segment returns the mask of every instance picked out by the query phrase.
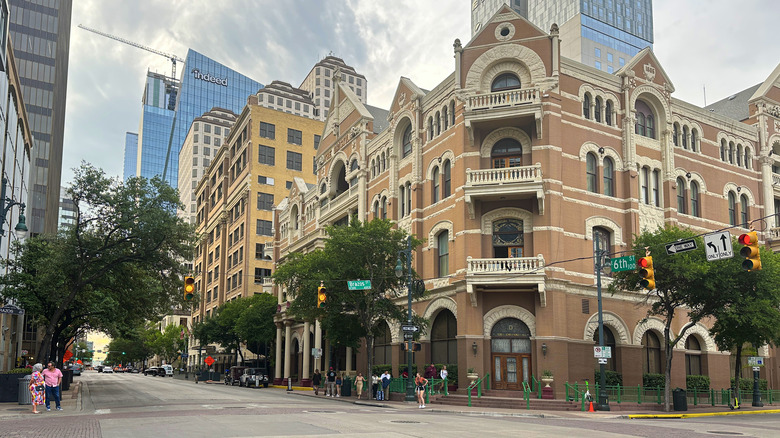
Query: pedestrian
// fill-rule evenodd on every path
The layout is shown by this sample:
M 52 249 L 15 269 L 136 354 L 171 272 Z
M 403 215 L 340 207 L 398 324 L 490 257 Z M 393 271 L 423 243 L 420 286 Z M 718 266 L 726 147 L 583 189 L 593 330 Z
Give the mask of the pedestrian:
M 363 387 L 365 379 L 362 375 L 362 373 L 358 372 L 355 382 L 356 387 L 357 399 L 361 399 Z
M 315 395 L 319 395 L 318 394 L 319 387 L 322 381 L 322 376 L 319 370 L 320 369 L 315 369 L 314 374 L 312 378 L 312 383 L 314 387 Z
M 330 367 L 328 372 L 326 376 L 327 380 L 326 396 L 335 397 L 335 382 L 337 373 L 334 371 L 333 367 Z
M 336 379 L 335 381 L 336 393 L 336 397 L 340 397 L 341 391 L 342 381 L 343 383 L 342 373 L 337 373 Z
M 435 366 L 432 362 L 425 370 L 424 377 L 427 379 L 435 378 L 437 371 Z
M 424 399 L 425 389 L 429 381 L 418 373 L 416 373 L 415 382 L 417 399 L 419 403 L 419 408 L 425 408 Z
M 37 410 L 37 406 L 45 404 L 45 382 L 42 373 L 43 365 L 37 362 L 32 368 L 33 372 L 31 377 L 29 389 L 31 393 L 32 403 L 32 414 L 40 414 L 41 412 Z
M 53 362 L 48 362 L 47 369 L 42 372 L 44 378 L 46 391 L 45 400 L 46 410 L 50 412 L 50 400 L 53 398 L 56 404 L 56 409 L 61 411 L 60 398 L 61 398 L 60 389 L 63 374 L 55 365 Z
M 440 372 L 441 382 L 439 390 L 444 392 L 444 387 L 447 383 L 447 379 L 448 373 L 446 365 L 443 365 L 441 370 Z
M 384 400 L 388 398 L 389 398 L 389 386 L 391 382 L 392 378 L 390 373 L 388 372 L 390 371 L 386 371 L 382 374 L 381 378 L 382 390 L 382 399 Z
M 379 386 L 379 377 L 374 373 L 372 376 L 372 384 L 371 389 L 372 391 L 371 398 L 376 399 L 377 397 L 378 390 Z

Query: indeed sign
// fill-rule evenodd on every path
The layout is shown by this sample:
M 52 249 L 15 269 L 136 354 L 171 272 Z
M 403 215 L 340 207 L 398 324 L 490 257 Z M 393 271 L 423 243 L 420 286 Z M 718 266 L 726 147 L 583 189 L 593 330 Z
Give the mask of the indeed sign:
M 219 78 L 215 77 L 210 74 L 206 73 L 206 74 L 201 73 L 200 69 L 195 68 L 192 71 L 194 78 L 202 80 L 208 82 L 213 83 L 227 87 L 228 86 L 228 82 L 227 78 Z

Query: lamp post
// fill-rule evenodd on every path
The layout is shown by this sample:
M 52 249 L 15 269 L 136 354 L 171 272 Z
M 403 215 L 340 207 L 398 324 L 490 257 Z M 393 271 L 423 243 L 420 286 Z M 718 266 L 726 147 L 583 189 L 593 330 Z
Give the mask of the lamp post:
M 4 236 L 5 232 L 3 228 L 6 217 L 8 212 L 13 206 L 18 205 L 20 208 L 20 212 L 17 224 L 14 230 L 17 238 L 21 239 L 25 237 L 28 231 L 24 214 L 25 207 L 26 207 L 25 203 L 18 202 L 9 197 L 6 197 L 6 187 L 8 183 L 7 178 L 3 177 L 2 180 L 2 186 L 0 189 L 0 236 Z
M 599 337 L 599 345 L 604 352 L 604 333 L 602 303 L 602 293 L 601 272 L 605 265 L 605 261 L 608 254 L 607 250 L 602 250 L 599 245 L 601 239 L 594 238 L 596 244 L 594 253 L 595 259 L 595 265 L 597 280 L 598 321 Z M 597 407 L 599 411 L 610 411 L 606 389 L 605 362 L 600 360 L 599 368 L 600 370 L 600 378 L 598 396 L 598 403 Z
M 412 250 L 412 236 L 407 236 L 407 249 L 400 251 L 395 270 L 396 277 L 400 278 L 403 276 L 404 270 L 400 256 L 400 252 L 404 254 L 406 259 L 406 268 L 407 276 L 406 281 L 408 300 L 408 313 L 407 324 L 412 325 L 412 272 L 411 268 Z M 405 400 L 409 402 L 415 401 L 415 397 L 411 364 L 413 360 L 413 340 L 407 340 L 407 372 L 406 393 Z

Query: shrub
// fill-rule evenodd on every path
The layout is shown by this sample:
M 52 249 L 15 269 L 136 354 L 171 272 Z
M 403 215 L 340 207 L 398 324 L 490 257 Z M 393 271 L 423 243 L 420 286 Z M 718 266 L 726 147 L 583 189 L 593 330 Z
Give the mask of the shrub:
M 3 372 L 3 374 L 32 374 L 33 371 L 32 368 L 16 368 Z
M 686 378 L 686 386 L 687 390 L 709 390 L 710 386 L 710 380 L 709 376 L 701 375 L 687 375 Z
M 622 374 L 615 371 L 609 370 L 605 370 L 606 386 L 612 386 L 623 385 Z M 596 384 L 600 384 L 600 370 L 596 369 L 594 372 L 594 381 Z
M 400 364 L 399 367 L 399 376 L 393 376 L 396 377 L 401 377 L 403 376 L 403 372 L 407 370 L 407 365 L 405 364 Z M 417 371 L 417 366 L 416 364 L 412 364 L 411 371 L 409 374 L 413 378 Z
M 645 373 L 643 375 L 643 386 L 649 388 L 663 388 L 665 385 L 665 374 Z
M 372 374 L 378 376 L 382 374 L 386 371 L 390 372 L 392 375 L 392 365 L 390 364 L 378 364 L 373 366 L 373 370 Z
M 741 378 L 739 384 L 740 392 L 752 392 L 753 388 L 753 379 Z M 759 389 L 763 391 L 767 389 L 767 379 L 758 379 L 759 383 Z M 731 386 L 732 388 L 735 387 L 735 379 L 732 377 L 730 380 Z

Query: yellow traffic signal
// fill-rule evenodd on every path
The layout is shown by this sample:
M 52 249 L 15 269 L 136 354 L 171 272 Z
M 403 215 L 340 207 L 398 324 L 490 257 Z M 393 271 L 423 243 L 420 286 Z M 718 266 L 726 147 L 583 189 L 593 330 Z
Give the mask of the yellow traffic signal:
M 638 260 L 637 264 L 639 268 L 639 275 L 643 278 L 640 282 L 641 286 L 646 289 L 651 290 L 655 289 L 655 282 L 653 261 L 651 256 L 646 256 Z
M 191 276 L 185 276 L 184 281 L 184 296 L 185 300 L 189 301 L 193 299 L 194 295 L 195 285 L 195 279 Z
M 320 286 L 319 288 L 318 286 L 317 299 L 317 307 L 320 308 L 324 308 L 325 306 L 326 301 L 327 297 L 327 292 L 326 287 L 322 286 Z
M 746 258 L 742 264 L 743 269 L 750 271 L 754 271 L 761 270 L 761 262 L 757 234 L 754 230 L 748 233 L 740 235 L 739 240 L 738 238 L 740 244 L 745 245 L 740 251 L 740 255 Z

